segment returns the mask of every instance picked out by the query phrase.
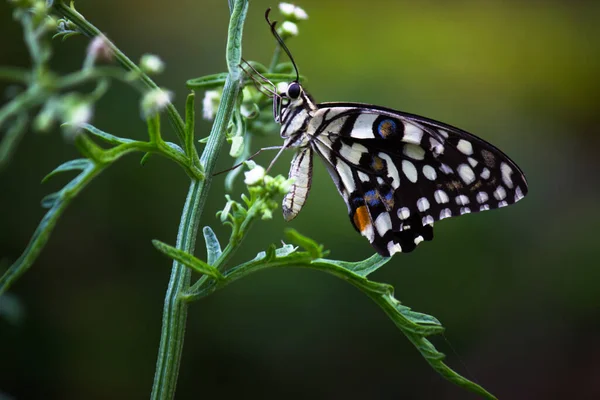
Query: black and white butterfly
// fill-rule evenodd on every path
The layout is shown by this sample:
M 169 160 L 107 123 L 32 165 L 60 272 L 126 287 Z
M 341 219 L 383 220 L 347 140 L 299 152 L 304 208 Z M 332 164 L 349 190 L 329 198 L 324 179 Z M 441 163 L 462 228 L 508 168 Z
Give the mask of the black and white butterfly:
M 518 201 L 527 194 L 527 185 L 523 172 L 510 158 L 494 146 L 480 138 L 452 126 L 423 117 L 369 104 L 351 103 L 314 103 L 297 79 L 272 92 L 275 121 L 281 124 L 281 137 L 286 139 L 283 148 L 294 147 L 298 149 L 292 161 L 289 176 L 295 180 L 283 201 L 283 216 L 288 221 L 296 217 L 305 203 L 310 189 L 314 152 L 322 159 L 347 206 L 350 219 L 356 230 L 366 237 L 378 253 L 384 256 L 390 256 L 398 252 L 410 252 L 422 241 L 432 240 L 434 222 L 445 218 L 503 207 Z M 267 11 L 267 18 L 273 33 L 296 67 L 287 48 L 275 30 L 275 23 L 269 21 Z

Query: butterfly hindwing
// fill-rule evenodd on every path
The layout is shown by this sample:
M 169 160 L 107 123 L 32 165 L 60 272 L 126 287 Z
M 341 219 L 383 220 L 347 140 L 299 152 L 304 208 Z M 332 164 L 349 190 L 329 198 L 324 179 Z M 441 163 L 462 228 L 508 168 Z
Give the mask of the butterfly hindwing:
M 454 127 L 421 117 L 369 105 L 345 103 L 325 103 L 318 106 L 319 125 L 313 134 L 313 145 L 316 151 L 325 161 L 331 174 L 347 204 L 351 221 L 357 230 L 367 237 L 380 254 L 389 255 L 399 251 L 411 251 L 421 240 L 430 240 L 433 235 L 432 223 L 444 218 L 506 206 L 519 200 L 526 194 L 527 186 L 523 173 L 508 157 L 495 147 L 479 138 Z

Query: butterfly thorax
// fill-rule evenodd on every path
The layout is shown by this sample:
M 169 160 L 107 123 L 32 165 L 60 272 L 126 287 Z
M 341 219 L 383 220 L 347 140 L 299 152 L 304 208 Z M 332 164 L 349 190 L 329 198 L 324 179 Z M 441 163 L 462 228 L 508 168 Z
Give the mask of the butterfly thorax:
M 311 139 L 307 134 L 311 122 L 318 109 L 309 96 L 297 83 L 292 83 L 287 88 L 299 87 L 299 93 L 289 93 L 289 90 L 280 94 L 281 107 L 279 112 L 276 111 L 276 121 L 278 113 L 281 126 L 280 136 L 287 139 L 287 147 L 299 147 L 306 146 Z

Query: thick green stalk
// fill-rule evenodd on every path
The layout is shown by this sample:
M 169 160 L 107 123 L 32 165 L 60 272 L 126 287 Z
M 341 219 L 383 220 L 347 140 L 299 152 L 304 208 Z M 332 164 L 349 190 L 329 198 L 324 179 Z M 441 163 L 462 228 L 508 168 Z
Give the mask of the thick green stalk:
M 218 156 L 225 141 L 227 127 L 232 115 L 234 107 L 242 86 L 240 69 L 242 30 L 248 6 L 248 0 L 236 0 L 231 14 L 227 47 L 227 60 L 229 72 L 223 92 L 223 96 L 207 143 L 200 159 L 206 173 L 203 181 L 192 180 L 181 219 L 176 246 L 177 249 L 190 253 L 194 251 L 198 226 L 212 180 L 212 175 Z M 164 305 L 161 338 L 151 399 L 173 399 L 182 355 L 187 314 L 187 303 L 183 298 L 183 294 L 189 287 L 191 271 L 180 262 L 174 262 Z

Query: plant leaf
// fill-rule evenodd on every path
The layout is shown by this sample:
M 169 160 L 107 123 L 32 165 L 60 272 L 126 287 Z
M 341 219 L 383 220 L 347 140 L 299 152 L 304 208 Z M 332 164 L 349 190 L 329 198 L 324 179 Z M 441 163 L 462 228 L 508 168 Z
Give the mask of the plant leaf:
M 80 127 L 87 131 L 92 135 L 102 140 L 107 143 L 115 145 L 131 143 L 137 142 L 134 140 L 119 137 L 103 131 L 90 124 L 85 123 L 80 125 Z M 70 125 L 66 123 L 62 125 Z
M 205 274 L 219 280 L 223 280 L 223 275 L 218 270 L 192 255 L 186 252 L 157 240 L 153 240 L 152 242 L 156 249 L 170 258 L 181 263 L 186 266 L 200 273 Z
M 291 242 L 303 248 L 310 254 L 312 258 L 319 258 L 325 255 L 323 248 L 324 247 L 313 240 L 307 237 L 302 235 L 297 231 L 293 229 L 286 229 L 285 234 Z
M 206 245 L 207 253 L 207 263 L 212 266 L 221 255 L 222 251 L 221 246 L 215 233 L 208 225 L 203 228 L 203 233 Z
M 89 167 L 93 166 L 93 162 L 88 159 L 74 159 L 76 160 L 71 160 L 60 165 L 48 174 L 42 179 L 42 183 L 46 182 L 51 178 L 59 173 L 64 172 L 75 170 L 84 170 Z
M 66 163 L 56 169 L 59 170 L 67 170 L 82 169 L 81 173 L 74 178 L 58 192 L 48 196 L 43 200 L 43 205 L 50 208 L 44 216 L 32 236 L 27 246 L 21 255 L 0 278 L 0 295 L 10 288 L 10 287 L 22 274 L 28 270 L 39 255 L 46 244 L 54 228 L 60 217 L 72 200 L 106 167 L 89 161 L 88 163 L 72 161 L 71 164 Z
M 328 262 L 333 263 L 340 267 L 348 270 L 353 272 L 358 275 L 365 277 L 372 273 L 391 260 L 391 257 L 384 257 L 376 253 L 367 259 L 361 261 L 355 262 L 350 262 L 334 260 L 328 260 Z

